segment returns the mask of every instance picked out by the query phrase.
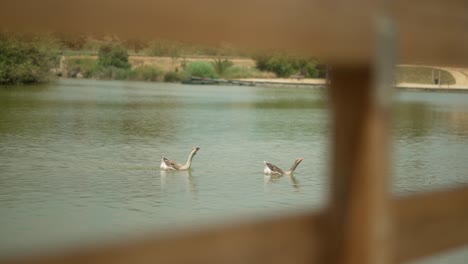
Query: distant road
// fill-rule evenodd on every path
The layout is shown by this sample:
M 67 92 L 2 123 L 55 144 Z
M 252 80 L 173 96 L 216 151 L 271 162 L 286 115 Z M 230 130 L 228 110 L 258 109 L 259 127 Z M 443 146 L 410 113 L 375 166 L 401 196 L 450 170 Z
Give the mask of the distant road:
M 450 86 L 460 87 L 464 87 L 468 88 L 468 68 L 463 68 L 443 67 L 424 65 L 408 65 L 404 64 L 406 65 L 398 65 L 401 66 L 420 67 L 424 67 L 437 69 L 444 70 L 448 72 L 453 76 L 455 80 L 455 84 Z

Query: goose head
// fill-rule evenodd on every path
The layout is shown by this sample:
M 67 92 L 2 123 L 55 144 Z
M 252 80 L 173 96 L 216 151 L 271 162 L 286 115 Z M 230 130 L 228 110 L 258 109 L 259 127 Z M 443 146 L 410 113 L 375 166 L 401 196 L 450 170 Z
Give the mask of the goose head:
M 192 150 L 194 156 L 197 152 L 198 152 L 200 148 L 198 147 L 193 147 Z

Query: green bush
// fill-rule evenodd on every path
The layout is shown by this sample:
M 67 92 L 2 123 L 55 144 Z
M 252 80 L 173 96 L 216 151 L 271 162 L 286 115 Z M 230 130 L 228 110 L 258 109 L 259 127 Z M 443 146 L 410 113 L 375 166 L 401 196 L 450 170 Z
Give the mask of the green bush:
M 118 44 L 106 44 L 101 46 L 98 52 L 98 65 L 105 68 L 110 67 L 125 69 L 129 69 L 131 66 L 128 60 L 128 53 L 126 49 L 122 46 Z
M 66 60 L 65 65 L 66 63 L 66 68 L 69 74 L 69 77 L 72 77 L 78 73 L 80 73 L 86 78 L 91 78 L 95 76 L 99 69 L 98 65 L 95 59 L 89 58 L 70 58 Z
M 171 72 L 166 72 L 164 76 L 164 81 L 167 82 L 180 82 L 182 80 L 182 76 L 177 72 L 175 71 L 169 71 Z
M 162 75 L 162 71 L 158 68 L 154 66 L 143 65 L 133 69 L 129 71 L 128 75 L 127 76 L 129 80 L 152 81 L 156 81 L 160 80 Z
M 212 64 L 208 62 L 204 61 L 193 61 L 188 64 L 184 69 L 184 74 L 186 78 L 191 76 L 195 77 L 208 78 L 216 78 L 217 76 Z
M 57 65 L 58 59 L 58 54 L 56 49 L 49 42 L 37 39 L 27 40 L 2 35 L 0 38 L 0 84 L 21 84 L 42 82 L 47 81 L 52 77 L 51 68 Z
M 223 77 L 227 70 L 235 64 L 231 61 L 227 59 L 223 59 L 219 58 L 218 59 L 214 59 L 211 63 L 217 75 Z
M 112 67 L 102 67 L 98 65 L 97 71 L 96 72 L 94 76 L 94 78 L 100 79 L 111 80 L 125 80 L 128 78 L 130 71 L 129 69 L 124 69 L 111 66 Z
M 226 70 L 223 77 L 229 79 L 248 78 L 261 77 L 262 74 L 258 70 L 254 68 L 237 66 L 233 66 Z
M 273 56 L 268 62 L 268 66 L 270 71 L 274 72 L 278 77 L 288 77 L 294 73 L 295 73 L 296 69 L 293 67 L 293 63 L 289 60 L 289 58 L 281 56 Z
M 314 78 L 318 77 L 320 73 L 317 68 L 317 63 L 315 59 L 295 56 L 277 53 L 278 54 L 261 54 L 254 57 L 256 64 L 257 69 L 264 71 L 269 71 L 275 73 L 277 77 L 288 77 L 294 74 L 300 74 L 306 77 Z

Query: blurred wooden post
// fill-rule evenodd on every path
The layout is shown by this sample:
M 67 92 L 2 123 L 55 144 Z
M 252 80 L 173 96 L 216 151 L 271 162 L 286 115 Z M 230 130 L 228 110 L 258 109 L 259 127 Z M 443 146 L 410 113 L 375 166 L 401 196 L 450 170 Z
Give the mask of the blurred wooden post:
M 334 66 L 331 75 L 331 87 L 330 92 L 333 115 L 334 134 L 332 138 L 333 146 L 330 211 L 328 212 L 329 234 L 328 248 L 325 256 L 327 263 L 374 264 L 392 263 L 390 232 L 389 164 L 388 111 L 385 106 L 379 105 L 377 98 L 374 79 L 375 75 L 371 64 L 359 66 Z

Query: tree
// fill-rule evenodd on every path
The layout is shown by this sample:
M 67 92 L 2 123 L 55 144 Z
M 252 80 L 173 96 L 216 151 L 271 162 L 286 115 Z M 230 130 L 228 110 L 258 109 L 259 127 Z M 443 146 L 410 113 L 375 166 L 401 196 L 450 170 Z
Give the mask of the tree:
M 296 73 L 308 77 L 314 78 L 319 76 L 319 72 L 317 69 L 317 61 L 312 58 L 295 56 L 286 54 L 278 53 L 271 54 L 261 54 L 254 57 L 256 64 L 257 69 L 264 71 L 269 71 L 275 73 L 279 77 L 288 77 L 291 75 Z
M 116 44 L 106 44 L 101 46 L 98 52 L 98 65 L 104 68 L 113 67 L 123 69 L 127 69 L 132 68 L 128 60 L 128 53 L 126 49 L 122 45 Z
M 52 77 L 51 69 L 58 61 L 58 54 L 56 51 L 52 41 L 49 41 L 37 39 L 31 39 L 27 41 L 15 36 L 0 36 L 0 84 L 21 84 L 43 82 L 47 81 Z

